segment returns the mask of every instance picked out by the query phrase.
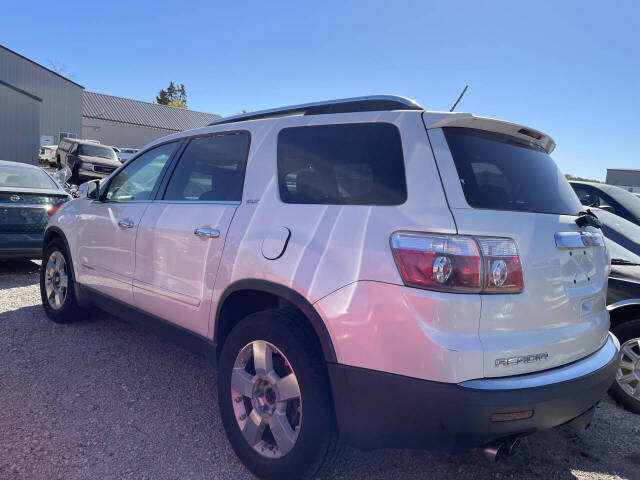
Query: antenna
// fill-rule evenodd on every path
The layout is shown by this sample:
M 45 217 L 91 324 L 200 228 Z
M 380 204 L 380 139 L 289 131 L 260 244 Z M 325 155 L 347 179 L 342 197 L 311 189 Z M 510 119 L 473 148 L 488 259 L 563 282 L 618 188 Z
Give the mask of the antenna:
M 467 90 L 469 86 L 470 85 L 465 85 L 465 86 L 458 98 L 452 107 L 451 106 L 450 112 L 453 112 Z

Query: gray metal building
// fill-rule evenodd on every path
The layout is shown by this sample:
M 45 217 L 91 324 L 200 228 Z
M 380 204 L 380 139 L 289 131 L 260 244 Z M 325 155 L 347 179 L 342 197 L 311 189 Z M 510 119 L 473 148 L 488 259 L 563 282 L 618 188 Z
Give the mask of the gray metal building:
M 138 148 L 157 138 L 180 131 L 204 126 L 221 116 L 190 110 L 182 109 L 146 102 L 85 91 L 84 87 L 5 47 L 0 44 L 0 160 L 18 161 L 35 164 L 38 159 L 38 150 L 41 145 L 58 144 L 63 137 L 93 139 L 110 146 Z
M 39 146 L 43 144 L 57 144 L 61 136 L 80 136 L 82 129 L 82 86 L 40 65 L 5 47 L 0 44 L 0 159 L 32 163 L 36 163 Z
M 640 169 L 615 169 L 607 169 L 606 183 L 610 185 L 615 185 L 636 193 L 640 193 Z
M 202 127 L 221 116 L 192 110 L 188 110 L 120 97 L 85 91 L 83 95 L 82 112 L 82 138 L 93 139 L 109 146 L 139 148 L 159 137 L 189 129 Z

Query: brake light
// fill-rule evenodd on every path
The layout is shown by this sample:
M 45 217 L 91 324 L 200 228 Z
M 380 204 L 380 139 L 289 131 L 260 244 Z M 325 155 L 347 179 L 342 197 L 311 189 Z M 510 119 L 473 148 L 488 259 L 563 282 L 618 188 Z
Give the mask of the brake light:
M 397 232 L 392 235 L 391 240 L 393 255 L 405 285 L 415 287 L 448 292 L 471 293 L 517 293 L 523 290 L 523 277 L 519 255 L 514 241 L 506 238 L 491 238 L 406 232 Z
M 49 216 L 53 216 L 59 209 L 64 203 L 65 202 L 60 202 L 62 203 L 58 203 L 50 207 L 47 211 L 47 212 Z
M 393 234 L 392 239 L 393 253 L 397 264 L 406 285 L 437 290 L 456 292 L 479 292 L 482 286 L 481 281 L 481 258 L 477 244 L 472 238 L 446 235 L 407 233 L 402 232 Z

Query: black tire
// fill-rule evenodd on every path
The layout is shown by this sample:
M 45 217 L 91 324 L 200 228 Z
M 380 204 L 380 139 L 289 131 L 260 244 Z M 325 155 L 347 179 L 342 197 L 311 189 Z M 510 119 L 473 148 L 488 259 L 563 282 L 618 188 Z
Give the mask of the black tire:
M 616 326 L 612 331 L 619 341 L 621 345 L 630 340 L 640 338 L 640 319 L 633 319 L 635 320 L 626 321 Z M 609 391 L 610 395 L 627 409 L 632 412 L 640 414 L 640 400 L 633 397 L 620 386 L 616 380 Z M 637 388 L 640 388 L 639 384 Z
M 335 417 L 326 368 L 319 343 L 305 317 L 298 310 L 286 308 L 263 311 L 249 315 L 233 328 L 223 345 L 219 365 L 218 397 L 222 420 L 229 440 L 236 454 L 253 474 L 263 479 L 281 479 L 312 478 L 327 471 L 338 455 L 339 445 Z M 239 352 L 250 343 L 259 340 L 272 344 L 285 356 L 298 380 L 302 409 L 299 434 L 292 449 L 281 458 L 267 458 L 256 451 L 245 438 L 236 419 L 231 392 L 231 375 Z
M 71 176 L 69 180 L 72 184 L 76 184 L 76 185 L 80 183 L 80 180 L 78 164 L 76 163 L 77 164 L 73 167 Z
M 87 310 L 79 306 L 76 299 L 75 290 L 75 284 L 71 270 L 71 265 L 68 253 L 61 240 L 55 239 L 48 243 L 45 248 L 40 271 L 40 288 L 43 307 L 47 316 L 55 323 L 70 323 L 81 320 L 86 316 Z M 67 282 L 66 295 L 60 308 L 56 309 L 51 305 L 47 292 L 47 266 L 50 259 L 58 251 L 64 259 L 67 270 Z
M 61 163 L 60 157 L 58 157 L 60 156 L 56 157 L 56 170 L 60 170 L 62 168 Z

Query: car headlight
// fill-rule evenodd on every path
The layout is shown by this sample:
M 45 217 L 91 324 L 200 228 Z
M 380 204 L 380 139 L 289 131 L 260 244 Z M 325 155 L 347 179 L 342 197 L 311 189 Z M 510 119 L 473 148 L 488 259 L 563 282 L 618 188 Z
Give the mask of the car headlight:
M 86 162 L 82 162 L 81 165 L 83 169 L 89 170 L 93 170 L 94 166 L 92 163 Z

